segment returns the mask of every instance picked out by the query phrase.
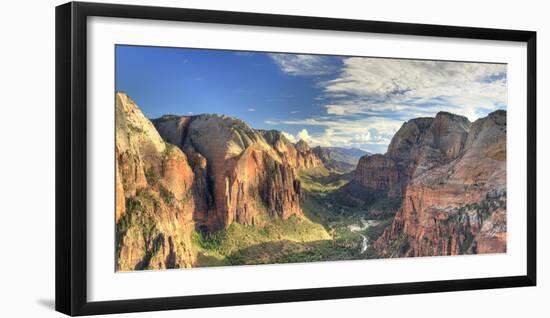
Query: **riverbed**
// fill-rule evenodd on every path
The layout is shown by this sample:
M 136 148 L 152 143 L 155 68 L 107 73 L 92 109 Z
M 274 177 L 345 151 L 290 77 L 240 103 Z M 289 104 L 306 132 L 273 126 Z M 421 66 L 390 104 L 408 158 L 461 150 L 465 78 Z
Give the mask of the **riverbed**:
M 348 229 L 353 232 L 358 232 L 367 230 L 369 227 L 378 225 L 381 222 L 377 220 L 366 220 L 362 217 L 359 224 L 353 224 L 348 226 Z M 364 234 L 360 233 L 359 234 L 361 237 L 361 248 L 360 253 L 362 254 L 367 251 L 368 245 L 368 239 Z

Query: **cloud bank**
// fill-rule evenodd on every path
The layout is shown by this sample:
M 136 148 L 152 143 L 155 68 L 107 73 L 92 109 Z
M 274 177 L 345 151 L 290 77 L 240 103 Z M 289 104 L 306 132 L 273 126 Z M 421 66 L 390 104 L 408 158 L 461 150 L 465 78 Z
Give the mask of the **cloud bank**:
M 439 111 L 443 110 L 466 116 L 471 120 L 484 116 L 487 112 L 507 104 L 506 78 L 506 65 L 496 64 L 453 62 L 372 58 L 346 58 L 341 73 L 335 78 L 318 84 L 326 95 L 333 98 L 336 103 L 326 105 L 327 113 L 336 115 L 353 114 L 367 114 L 390 112 L 399 112 L 404 119 L 414 116 L 432 116 Z
M 418 117 L 433 117 L 440 111 L 446 111 L 465 116 L 473 121 L 497 109 L 505 109 L 507 105 L 507 65 L 501 64 L 415 60 L 379 58 L 343 57 L 336 62 L 333 58 L 311 55 L 273 54 L 270 56 L 283 72 L 291 76 L 304 76 L 325 75 L 322 80 L 318 79 L 313 83 L 321 93 L 315 98 L 323 109 L 323 116 L 310 116 L 297 119 L 277 121 L 273 120 L 267 123 L 297 126 L 299 132 L 293 135 L 288 133 L 289 139 L 296 140 L 302 139 L 314 145 L 353 147 L 375 152 L 384 152 L 393 135 L 405 121 Z M 312 127 L 317 127 L 315 134 L 310 133 Z

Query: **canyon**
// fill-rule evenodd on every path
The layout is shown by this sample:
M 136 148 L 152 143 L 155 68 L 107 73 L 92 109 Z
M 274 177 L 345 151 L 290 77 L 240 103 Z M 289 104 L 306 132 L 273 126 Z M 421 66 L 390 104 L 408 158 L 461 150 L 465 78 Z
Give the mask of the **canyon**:
M 121 271 L 268 263 L 488 253 L 506 252 L 506 111 L 496 111 L 472 123 L 465 117 L 440 111 L 436 116 L 409 120 L 395 133 L 385 154 L 373 154 L 357 149 L 317 146 L 312 148 L 303 139 L 293 143 L 281 131 L 253 129 L 242 120 L 224 115 L 208 114 L 188 116 L 165 115 L 155 119 L 147 118 L 132 99 L 119 91 L 115 100 L 116 124 L 115 171 L 116 270 Z
M 471 123 L 466 118 L 446 113 L 438 113 L 434 119 L 421 119 L 420 123 L 414 120 L 408 122 L 396 133 L 385 155 L 386 159 L 394 162 L 399 178 L 394 183 L 403 194 L 403 203 L 392 223 L 375 243 L 378 257 L 421 256 L 447 255 L 506 252 L 506 111 L 496 111 Z M 392 168 L 389 174 L 394 181 L 395 172 Z

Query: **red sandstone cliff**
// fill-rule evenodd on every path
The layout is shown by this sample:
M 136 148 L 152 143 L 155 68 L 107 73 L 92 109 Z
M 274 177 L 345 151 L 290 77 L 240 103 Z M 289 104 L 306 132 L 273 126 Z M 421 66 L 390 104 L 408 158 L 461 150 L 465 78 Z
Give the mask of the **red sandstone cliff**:
M 192 158 L 201 158 L 192 166 L 196 173 L 196 191 L 203 197 L 210 198 L 209 202 L 203 204 L 207 209 L 195 213 L 195 221 L 205 230 L 215 230 L 225 227 L 234 222 L 251 225 L 264 223 L 268 217 L 279 217 L 286 220 L 290 215 L 301 215 L 300 201 L 300 184 L 296 177 L 297 169 L 314 167 L 322 163 L 305 148 L 299 150 L 280 133 L 256 131 L 240 120 L 225 116 L 211 115 L 186 117 L 165 116 L 154 121 L 155 126 L 165 140 L 177 145 Z
M 506 252 L 506 111 L 497 111 L 471 124 L 463 118 L 445 113 L 439 115 L 431 122 L 427 119 L 423 120 L 424 125 L 419 129 L 408 122 L 400 129 L 408 134 L 396 134 L 386 155 L 396 159 L 407 179 L 402 207 L 397 214 L 392 224 L 375 243 L 375 247 L 380 257 L 451 255 L 470 253 L 493 253 Z
M 305 141 L 301 140 L 294 144 L 287 139 L 281 132 L 274 130 L 259 130 L 265 141 L 273 147 L 282 161 L 287 163 L 296 170 L 324 167 L 323 163 Z
M 275 218 L 287 219 L 292 215 L 303 215 L 300 205 L 301 188 L 296 176 L 298 170 L 322 167 L 322 163 L 303 141 L 294 146 L 279 132 L 266 132 L 254 130 L 240 120 L 225 116 L 209 115 L 185 117 L 165 116 L 152 122 L 146 118 L 135 103 L 124 93 L 116 93 L 116 203 L 115 216 L 117 227 L 117 271 L 187 267 L 196 264 L 197 252 L 192 242 L 192 235 L 197 230 L 211 232 L 224 228 L 235 222 L 248 225 L 261 225 Z
M 394 160 L 386 156 L 378 154 L 363 156 L 359 161 L 353 177 L 353 181 L 362 186 L 384 192 L 388 194 L 388 196 L 397 196 L 401 195 L 401 186 L 398 168 Z
M 196 261 L 192 250 L 191 235 L 193 228 L 192 216 L 195 208 L 191 189 L 194 182 L 194 176 L 185 154 L 176 147 L 166 144 L 162 139 L 152 124 L 129 97 L 122 93 L 117 93 L 115 106 L 116 116 L 116 203 L 117 245 L 117 270 L 124 271 L 137 269 L 189 267 Z

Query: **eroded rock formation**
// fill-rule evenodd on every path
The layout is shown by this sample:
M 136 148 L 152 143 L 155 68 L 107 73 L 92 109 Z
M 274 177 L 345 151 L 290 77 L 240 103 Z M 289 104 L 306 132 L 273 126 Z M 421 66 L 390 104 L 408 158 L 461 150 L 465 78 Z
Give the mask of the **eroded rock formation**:
M 116 182 L 117 270 L 173 268 L 194 266 L 197 261 L 197 249 L 193 242 L 194 233 L 211 233 L 226 228 L 233 223 L 261 226 L 275 218 L 285 220 L 294 215 L 304 217 L 300 205 L 301 187 L 297 175 L 299 170 L 324 166 L 305 142 L 293 145 L 280 133 L 254 130 L 241 120 L 225 116 L 211 115 L 189 116 L 164 116 L 153 121 L 146 118 L 135 103 L 125 93 L 116 93 Z
M 300 201 L 303 195 L 298 173 L 302 171 L 349 171 L 346 161 L 354 154 L 343 155 L 340 150 L 317 147 L 313 149 L 302 140 L 293 145 L 280 131 L 255 130 L 242 121 L 231 117 L 215 115 L 183 116 L 165 116 L 152 121 L 146 118 L 133 101 L 123 93 L 116 93 L 116 218 L 117 270 L 151 269 L 189 267 L 197 264 L 197 252 L 193 242 L 194 232 L 211 233 L 228 227 L 233 223 L 261 226 L 276 219 L 287 219 L 293 216 L 303 217 Z M 369 210 L 372 216 L 383 218 L 398 210 L 391 224 L 373 245 L 378 256 L 385 257 L 468 254 L 506 252 L 506 111 L 497 111 L 472 123 L 464 117 L 442 112 L 433 118 L 417 118 L 404 123 L 396 134 L 384 155 L 364 155 L 358 162 L 351 181 L 331 197 L 338 205 L 355 204 L 355 211 Z
M 195 209 L 192 190 L 194 175 L 186 156 L 181 150 L 164 142 L 152 124 L 129 97 L 122 93 L 116 93 L 116 178 L 117 270 L 124 271 L 136 269 L 190 267 L 195 261 L 191 240 L 191 234 L 194 226 L 192 218 Z
M 386 193 L 390 196 L 396 196 L 400 195 L 401 185 L 399 177 L 400 177 L 397 165 L 394 160 L 386 156 L 378 154 L 368 155 L 361 158 L 358 163 L 353 179 L 353 181 L 365 187 L 377 190 Z
M 281 159 L 283 161 L 287 163 L 296 170 L 305 169 L 312 169 L 322 167 L 324 167 L 323 163 L 304 140 L 301 140 L 294 144 L 287 139 L 280 131 L 274 130 L 259 130 L 266 141 L 269 144 L 273 147 Z
M 296 177 L 297 170 L 321 166 L 322 164 L 307 145 L 294 146 L 278 131 L 258 131 L 251 128 L 243 121 L 226 116 L 208 115 L 187 117 L 165 116 L 153 121 L 158 130 L 164 139 L 177 145 L 192 158 L 199 157 L 193 167 L 197 174 L 196 191 L 205 197 L 211 198 L 204 213 L 195 213 L 195 221 L 207 230 L 212 231 L 228 226 L 233 222 L 252 225 L 265 223 L 267 217 L 278 217 L 285 219 L 292 215 L 302 215 L 300 204 L 300 184 Z
M 464 117 L 445 112 L 440 112 L 433 118 L 418 118 L 410 120 L 402 125 L 393 137 L 385 155 L 363 156 L 357 166 L 353 181 L 376 191 L 384 192 L 393 197 L 403 196 L 406 188 L 412 178 L 426 171 L 449 162 L 458 157 L 463 152 L 470 125 L 468 119 Z
M 497 111 L 470 124 L 465 118 L 445 113 L 438 114 L 434 120 L 423 119 L 421 127 L 408 121 L 393 140 L 386 155 L 394 160 L 399 165 L 405 181 L 403 204 L 390 227 L 389 226 L 375 244 L 377 251 L 381 257 L 451 255 L 470 253 L 493 253 L 506 252 L 506 111 Z

